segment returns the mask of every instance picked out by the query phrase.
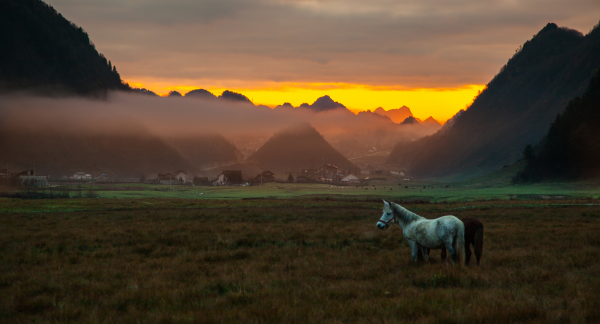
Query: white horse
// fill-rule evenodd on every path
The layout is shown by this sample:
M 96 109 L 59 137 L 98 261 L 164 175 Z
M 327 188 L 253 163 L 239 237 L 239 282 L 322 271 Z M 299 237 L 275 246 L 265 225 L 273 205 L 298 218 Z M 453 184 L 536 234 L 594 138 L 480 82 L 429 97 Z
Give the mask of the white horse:
M 429 220 L 414 213 L 393 202 L 388 203 L 384 200 L 383 214 L 376 225 L 380 229 L 385 229 L 393 224 L 397 224 L 402 228 L 404 236 L 408 242 L 411 248 L 412 260 L 417 262 L 418 249 L 420 248 L 424 261 L 428 261 L 429 249 L 440 249 L 445 247 L 450 254 L 453 264 L 458 263 L 463 266 L 465 262 L 465 252 L 464 225 L 462 221 L 454 216 L 444 216 L 433 220 Z

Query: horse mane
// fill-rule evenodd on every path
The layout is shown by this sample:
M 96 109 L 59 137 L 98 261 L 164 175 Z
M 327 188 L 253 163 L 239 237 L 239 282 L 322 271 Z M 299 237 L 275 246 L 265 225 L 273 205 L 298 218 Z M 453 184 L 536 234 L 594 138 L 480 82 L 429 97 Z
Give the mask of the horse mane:
M 410 211 L 398 204 L 391 202 L 391 207 L 394 213 L 405 225 L 410 223 L 421 218 L 423 218 L 422 217 Z

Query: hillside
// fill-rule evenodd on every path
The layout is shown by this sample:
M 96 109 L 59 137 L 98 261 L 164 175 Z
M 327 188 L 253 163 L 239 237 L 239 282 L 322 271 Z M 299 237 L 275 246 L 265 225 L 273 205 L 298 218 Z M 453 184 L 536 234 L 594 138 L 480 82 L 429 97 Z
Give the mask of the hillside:
M 164 140 L 140 128 L 127 134 L 86 134 L 63 132 L 34 132 L 3 128 L 0 132 L 0 165 L 8 165 L 12 172 L 33 169 L 35 163 L 37 174 L 55 177 L 69 176 L 75 172 L 82 171 L 96 176 L 103 174 L 113 177 L 138 177 L 144 175 L 181 169 L 195 174 L 203 167 L 238 161 L 238 153 L 235 147 L 220 136 L 199 136 L 191 138 L 181 138 Z
M 295 170 L 299 170 L 300 168 L 319 167 L 325 164 L 332 164 L 344 169 L 350 169 L 354 166 L 349 160 L 336 150 L 324 139 L 322 135 L 311 126 L 307 124 L 302 124 L 285 130 L 276 134 L 271 138 L 260 148 L 247 159 L 251 162 L 255 162 L 266 170 L 274 172 L 285 172 L 289 169 Z
M 0 5 L 0 62 L 0 91 L 31 90 L 54 93 L 60 91 L 85 95 L 95 94 L 108 90 L 127 90 L 130 86 L 123 84 L 115 66 L 96 50 L 87 33 L 81 28 L 68 21 L 52 7 L 40 0 L 1 0 Z
M 550 179 L 563 179 L 567 180 L 600 177 L 600 130 L 598 126 L 600 122 L 600 68 L 596 75 L 591 81 L 588 89 L 583 95 L 572 100 L 561 115 L 557 116 L 550 128 L 547 135 L 532 157 L 528 157 L 529 162 L 524 170 L 518 174 L 515 180 L 520 181 L 536 181 Z
M 467 178 L 484 174 L 498 169 L 519 159 L 523 148 L 526 144 L 539 142 L 558 113 L 562 111 L 571 98 L 582 94 L 594 72 L 600 65 L 600 29 L 597 25 L 586 37 L 574 30 L 558 27 L 554 24 L 548 24 L 519 50 L 490 82 L 469 108 L 453 120 L 451 127 L 445 127 L 440 132 L 413 142 L 398 143 L 390 155 L 388 163 L 397 165 L 416 177 L 442 177 L 452 174 Z

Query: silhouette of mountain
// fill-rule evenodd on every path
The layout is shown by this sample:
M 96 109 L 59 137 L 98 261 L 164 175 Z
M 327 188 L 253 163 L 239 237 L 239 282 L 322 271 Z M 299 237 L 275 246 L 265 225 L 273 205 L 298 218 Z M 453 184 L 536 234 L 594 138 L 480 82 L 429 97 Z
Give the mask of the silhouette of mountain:
M 157 94 L 150 90 L 148 90 L 144 88 L 133 88 L 132 91 L 136 93 L 152 96 L 158 96 Z
M 320 112 L 337 109 L 346 109 L 346 108 L 343 104 L 334 101 L 327 95 L 324 96 L 319 98 L 311 105 L 304 103 L 298 108 L 304 108 L 312 110 L 316 112 Z
M 437 126 L 441 127 L 443 125 L 440 123 L 431 116 L 430 116 L 421 123 L 424 125 L 430 125 Z
M 192 90 L 185 94 L 186 99 L 188 97 L 206 99 L 216 99 L 217 97 L 210 92 L 204 89 L 194 89 L 196 90 Z
M 177 91 L 170 91 L 168 95 L 166 96 L 169 97 L 176 97 L 180 98 L 182 97 L 181 93 L 180 93 Z
M 600 122 L 600 68 L 591 81 L 587 91 L 581 97 L 577 97 L 570 101 L 562 114 L 557 116 L 550 128 L 547 135 L 537 148 L 538 154 L 530 148 L 528 153 L 526 148 L 524 156 L 528 163 L 524 170 L 515 177 L 514 181 L 535 181 L 558 178 L 565 179 L 578 179 L 596 177 L 600 177 L 600 130 L 598 126 Z
M 402 108 L 395 109 L 391 109 L 386 111 L 382 108 L 380 107 L 378 108 L 373 112 L 382 115 L 387 116 L 394 122 L 399 124 L 406 120 L 406 118 L 413 116 L 411 111 L 409 107 L 405 106 L 400 107 Z
M 230 91 L 229 90 L 226 90 L 217 98 L 224 99 L 233 101 L 253 103 L 247 97 L 242 94 Z
M 390 155 L 387 163 L 398 165 L 417 177 L 443 176 L 454 174 L 459 177 L 472 177 L 496 170 L 519 159 L 523 148 L 526 144 L 539 142 L 558 113 L 563 110 L 569 99 L 582 94 L 595 70 L 600 66 L 600 28 L 597 26 L 585 36 L 574 30 L 558 27 L 554 24 L 550 23 L 531 39 L 524 44 L 476 98 L 469 109 L 457 116 L 450 127 L 444 127 L 442 131 L 413 142 L 398 143 Z
M 286 102 L 284 104 L 276 106 L 274 109 L 294 109 L 294 108 L 290 103 Z
M 301 124 L 289 128 L 276 134 L 271 138 L 253 154 L 247 159 L 251 162 L 255 162 L 265 170 L 269 170 L 275 172 L 285 172 L 289 169 L 298 170 L 301 168 L 309 168 L 312 163 L 314 167 L 319 167 L 325 164 L 332 164 L 343 169 L 350 169 L 354 166 L 349 160 L 336 150 L 325 140 L 321 134 L 308 124 Z
M 358 112 L 357 116 L 362 118 L 364 119 L 368 119 L 382 121 L 393 123 L 390 117 L 372 112 L 369 110 L 366 111 Z
M 88 35 L 83 29 L 68 21 L 52 7 L 40 0 L 2 0 L 0 4 L 0 65 L 0 91 L 9 91 L 26 90 L 49 93 L 65 92 L 85 95 L 102 94 L 107 90 L 130 90 L 129 86 L 123 83 L 115 66 L 96 50 Z
M 402 125 L 421 124 L 420 123 L 415 117 L 411 116 L 407 117 L 401 124 Z

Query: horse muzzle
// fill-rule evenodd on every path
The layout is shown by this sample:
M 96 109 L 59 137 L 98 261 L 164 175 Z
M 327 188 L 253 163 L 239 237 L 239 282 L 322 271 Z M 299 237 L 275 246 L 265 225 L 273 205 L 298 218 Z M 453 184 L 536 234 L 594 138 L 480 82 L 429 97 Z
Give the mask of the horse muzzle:
M 381 222 L 378 222 L 376 225 L 376 227 L 382 230 L 386 229 L 388 226 L 388 225 Z

